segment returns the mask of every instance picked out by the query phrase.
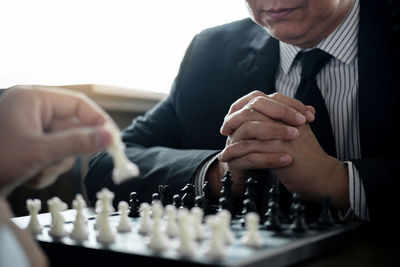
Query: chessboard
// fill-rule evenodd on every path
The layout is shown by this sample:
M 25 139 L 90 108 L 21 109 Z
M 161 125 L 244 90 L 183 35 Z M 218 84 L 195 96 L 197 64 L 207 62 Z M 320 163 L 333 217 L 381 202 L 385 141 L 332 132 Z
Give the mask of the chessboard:
M 195 241 L 193 255 L 179 253 L 181 239 L 177 237 L 168 237 L 167 246 L 162 249 L 150 248 L 150 234 L 139 233 L 142 226 L 143 216 L 134 218 L 126 216 L 127 205 L 124 206 L 125 211 L 112 212 L 108 209 L 107 222 L 114 240 L 107 242 L 99 242 L 99 229 L 98 225 L 99 210 L 83 207 L 78 212 L 76 202 L 73 209 L 59 211 L 63 219 L 62 229 L 67 234 L 55 238 L 51 231 L 54 221 L 53 214 L 48 213 L 38 214 L 36 220 L 42 227 L 41 231 L 34 236 L 46 253 L 54 266 L 106 266 L 127 264 L 138 266 L 146 264 L 154 265 L 193 266 L 285 266 L 298 263 L 340 246 L 346 242 L 351 235 L 352 231 L 360 225 L 356 222 L 349 222 L 345 224 L 336 223 L 326 228 L 321 228 L 316 225 L 308 225 L 305 232 L 293 232 L 290 224 L 282 223 L 280 231 L 267 230 L 263 224 L 257 224 L 256 231 L 262 241 L 258 247 L 244 246 L 243 239 L 249 230 L 238 218 L 232 218 L 228 224 L 233 234 L 233 238 L 229 244 L 224 244 L 223 256 L 211 258 L 209 252 L 215 242 L 224 237 L 220 235 L 216 240 L 206 215 L 202 220 L 201 227 L 204 232 L 203 238 Z M 85 240 L 79 241 L 71 237 L 78 213 L 84 214 L 86 227 L 88 234 Z M 21 228 L 27 228 L 32 216 L 13 218 L 14 222 Z M 129 229 L 120 232 L 116 229 L 121 225 L 122 216 L 129 221 Z M 165 225 L 167 221 L 164 207 L 160 224 Z M 186 221 L 185 224 L 193 224 L 193 221 Z M 218 215 L 209 215 L 213 218 Z

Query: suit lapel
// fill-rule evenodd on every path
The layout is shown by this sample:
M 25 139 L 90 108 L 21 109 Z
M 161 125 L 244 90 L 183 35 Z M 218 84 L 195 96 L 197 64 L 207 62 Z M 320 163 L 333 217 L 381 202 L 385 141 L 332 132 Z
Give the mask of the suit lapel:
M 269 94 L 275 92 L 275 77 L 279 62 L 279 42 L 264 31 L 260 31 L 249 45 L 249 51 L 245 58 L 240 62 L 239 62 L 237 70 L 238 83 L 237 90 L 237 98 L 238 98 L 255 90 L 259 90 Z

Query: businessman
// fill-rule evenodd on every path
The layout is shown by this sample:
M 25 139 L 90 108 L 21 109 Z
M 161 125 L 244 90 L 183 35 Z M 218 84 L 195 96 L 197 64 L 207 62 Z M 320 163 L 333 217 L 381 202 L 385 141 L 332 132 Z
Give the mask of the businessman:
M 113 161 L 103 152 L 92 159 L 86 182 L 89 199 L 94 201 L 96 192 L 105 186 L 116 192 L 116 201 L 127 199 L 131 191 L 136 191 L 142 201 L 148 201 L 160 184 L 169 184 L 175 194 L 188 182 L 195 183 L 197 194 L 201 194 L 202 185 L 207 180 L 217 198 L 221 187 L 220 179 L 226 170 L 231 170 L 235 197 L 240 197 L 244 190 L 244 181 L 251 175 L 261 175 L 265 169 L 273 169 L 283 188 L 289 192 L 300 191 L 305 201 L 316 202 L 322 196 L 330 196 L 334 206 L 342 210 L 342 217 L 354 216 L 363 221 L 378 223 L 393 221 L 392 217 L 396 208 L 399 174 L 399 140 L 397 136 L 399 115 L 399 94 L 396 75 L 399 71 L 399 7 L 397 1 L 335 0 L 301 0 L 297 1 L 247 0 L 251 18 L 208 29 L 195 36 L 187 50 L 169 96 L 146 114 L 136 119 L 124 132 L 127 154 L 141 168 L 141 178 L 119 186 L 113 185 L 110 178 Z

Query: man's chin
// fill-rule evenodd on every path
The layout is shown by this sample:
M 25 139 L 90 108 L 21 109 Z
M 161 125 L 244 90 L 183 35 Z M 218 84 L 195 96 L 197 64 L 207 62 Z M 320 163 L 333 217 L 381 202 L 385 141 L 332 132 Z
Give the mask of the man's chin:
M 305 44 L 307 44 L 307 39 L 305 34 L 302 33 L 304 32 L 300 30 L 296 30 L 295 26 L 291 27 L 284 27 L 266 28 L 267 32 L 271 35 L 277 39 L 281 41 L 292 45 L 301 47 Z

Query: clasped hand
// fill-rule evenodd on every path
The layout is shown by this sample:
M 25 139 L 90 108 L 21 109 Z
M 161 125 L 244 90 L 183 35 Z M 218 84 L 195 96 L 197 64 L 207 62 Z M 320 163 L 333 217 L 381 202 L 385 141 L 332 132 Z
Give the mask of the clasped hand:
M 316 201 L 322 196 L 331 196 L 333 204 L 339 207 L 348 207 L 348 181 L 347 168 L 344 163 L 328 155 L 321 147 L 311 129 L 309 125 L 317 115 L 313 107 L 304 105 L 298 100 L 279 94 L 267 95 L 256 90 L 236 101 L 231 107 L 221 128 L 221 134 L 227 136 L 226 146 L 218 156 L 220 163 L 232 173 L 232 179 L 238 184 L 234 191 L 241 193 L 244 189 L 244 180 L 256 171 L 274 168 L 278 178 L 290 192 L 299 191 L 305 199 Z

